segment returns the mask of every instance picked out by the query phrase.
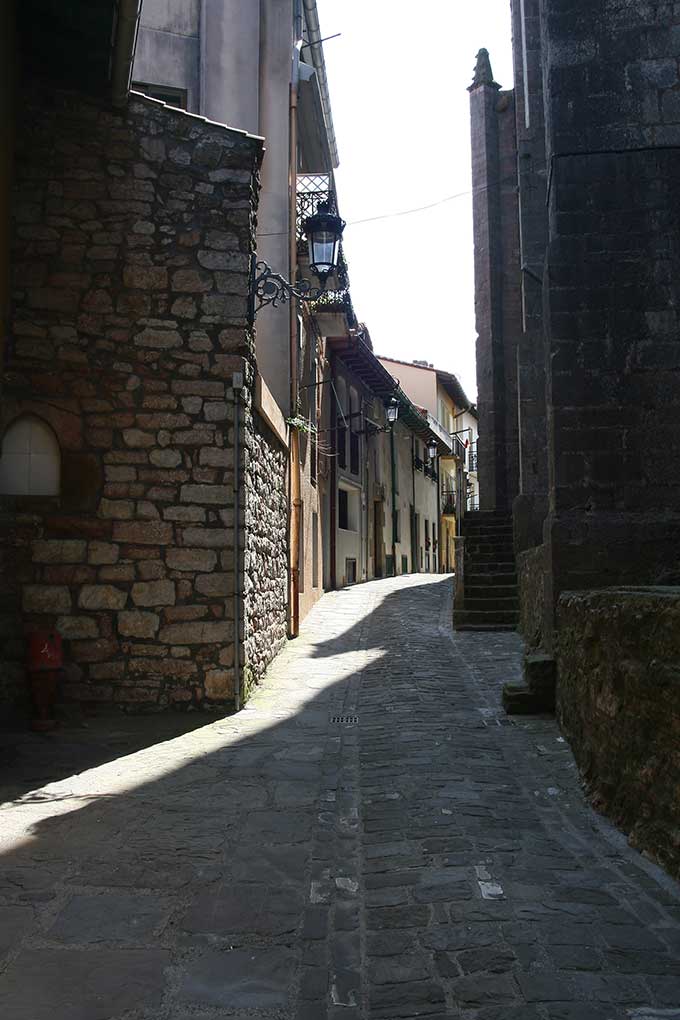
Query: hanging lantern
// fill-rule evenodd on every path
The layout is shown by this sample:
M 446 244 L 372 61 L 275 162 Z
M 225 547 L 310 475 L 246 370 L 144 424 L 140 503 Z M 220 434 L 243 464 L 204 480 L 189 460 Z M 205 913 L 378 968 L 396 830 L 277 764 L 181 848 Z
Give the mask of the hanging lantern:
M 387 420 L 390 425 L 394 424 L 398 420 L 399 406 L 399 401 L 393 397 L 386 403 L 386 412 Z
M 328 203 L 322 202 L 318 207 L 316 214 L 305 220 L 303 228 L 308 241 L 310 269 L 323 282 L 338 268 L 339 250 L 345 223 L 340 217 L 330 212 Z

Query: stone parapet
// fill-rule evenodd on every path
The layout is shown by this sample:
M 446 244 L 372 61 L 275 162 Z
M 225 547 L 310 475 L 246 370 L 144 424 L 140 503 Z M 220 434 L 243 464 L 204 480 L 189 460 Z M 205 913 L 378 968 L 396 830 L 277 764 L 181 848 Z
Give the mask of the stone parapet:
M 630 834 L 631 843 L 653 854 L 677 877 L 680 873 L 680 587 L 633 587 L 562 593 L 558 603 L 557 662 L 558 673 L 557 706 L 559 721 L 570 742 L 594 803 Z

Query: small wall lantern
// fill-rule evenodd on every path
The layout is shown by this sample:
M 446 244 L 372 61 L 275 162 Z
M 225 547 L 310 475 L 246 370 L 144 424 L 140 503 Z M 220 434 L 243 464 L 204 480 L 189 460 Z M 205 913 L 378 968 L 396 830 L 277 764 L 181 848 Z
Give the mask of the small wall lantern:
M 435 440 L 432 439 L 427 442 L 427 451 L 428 457 L 430 461 L 434 461 L 436 459 L 438 451 L 438 447 Z
M 397 421 L 399 410 L 399 402 L 394 396 L 386 403 L 386 414 L 388 423 L 392 425 Z

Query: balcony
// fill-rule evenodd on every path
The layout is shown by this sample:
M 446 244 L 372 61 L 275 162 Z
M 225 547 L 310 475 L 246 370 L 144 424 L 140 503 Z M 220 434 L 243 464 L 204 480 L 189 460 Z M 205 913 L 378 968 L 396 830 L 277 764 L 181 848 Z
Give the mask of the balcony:
M 441 512 L 443 516 L 451 517 L 455 517 L 456 513 L 456 509 L 455 490 L 443 490 L 441 498 Z
M 468 453 L 468 472 L 477 472 L 478 469 L 477 464 L 477 444 L 473 443 L 469 448 Z

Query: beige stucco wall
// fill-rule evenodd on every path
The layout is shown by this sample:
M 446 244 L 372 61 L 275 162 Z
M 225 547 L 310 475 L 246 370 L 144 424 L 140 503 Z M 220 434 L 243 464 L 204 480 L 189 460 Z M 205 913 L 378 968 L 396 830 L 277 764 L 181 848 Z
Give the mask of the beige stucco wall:
M 417 407 L 426 409 L 437 418 L 437 378 L 434 370 L 420 366 L 411 365 L 385 358 L 379 357 L 380 362 L 399 382 L 401 388 Z

